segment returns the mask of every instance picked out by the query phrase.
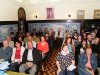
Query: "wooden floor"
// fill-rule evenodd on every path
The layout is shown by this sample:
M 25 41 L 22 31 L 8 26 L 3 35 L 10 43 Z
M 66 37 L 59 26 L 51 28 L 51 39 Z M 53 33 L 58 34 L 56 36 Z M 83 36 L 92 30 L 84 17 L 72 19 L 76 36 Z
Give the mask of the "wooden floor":
M 59 51 L 60 50 L 54 50 L 52 54 L 48 60 L 43 63 L 44 71 L 43 72 L 38 74 L 39 75 L 58 75 L 56 73 L 57 69 L 56 62 L 56 57 Z

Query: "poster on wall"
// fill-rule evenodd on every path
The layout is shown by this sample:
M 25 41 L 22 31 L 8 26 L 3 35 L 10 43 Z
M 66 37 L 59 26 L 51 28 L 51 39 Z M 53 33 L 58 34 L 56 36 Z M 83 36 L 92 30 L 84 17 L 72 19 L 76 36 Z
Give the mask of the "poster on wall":
M 52 8 L 47 8 L 47 19 L 54 19 L 54 9 Z
M 96 10 L 94 10 L 94 19 L 100 19 L 100 9 Z
M 62 37 L 64 37 L 64 34 L 66 30 L 69 30 L 70 34 L 72 34 L 74 30 L 77 30 L 79 34 L 80 32 L 81 23 L 80 22 L 76 23 L 28 23 L 28 28 L 29 32 L 33 32 L 33 29 L 36 29 L 38 31 L 40 28 L 43 32 L 46 27 L 49 31 L 52 29 L 53 29 L 55 33 L 55 36 L 56 38 L 59 28 L 62 33 Z
M 77 19 L 84 19 L 84 10 L 77 10 Z
M 0 25 L 0 42 L 1 42 L 11 33 L 9 32 L 13 32 L 16 33 L 18 30 L 18 25 L 16 24 L 12 24 L 10 25 Z

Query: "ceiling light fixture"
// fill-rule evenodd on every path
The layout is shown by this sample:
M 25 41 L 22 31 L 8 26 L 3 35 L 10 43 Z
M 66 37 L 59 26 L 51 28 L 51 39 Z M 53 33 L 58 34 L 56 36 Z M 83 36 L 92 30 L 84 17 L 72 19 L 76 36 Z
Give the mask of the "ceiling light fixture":
M 18 2 L 22 2 L 26 0 L 17 0 Z

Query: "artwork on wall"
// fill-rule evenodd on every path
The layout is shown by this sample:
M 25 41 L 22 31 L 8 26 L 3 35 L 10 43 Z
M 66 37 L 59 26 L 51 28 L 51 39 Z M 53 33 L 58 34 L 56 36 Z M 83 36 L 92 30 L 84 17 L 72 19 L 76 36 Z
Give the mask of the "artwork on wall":
M 18 30 L 18 25 L 16 24 L 12 24 L 10 25 L 0 25 L 0 42 L 1 42 L 11 33 L 9 32 L 13 32 L 16 33 Z
M 24 8 L 20 7 L 18 10 L 18 19 L 26 19 L 26 14 Z
M 47 11 L 47 19 L 54 19 L 54 9 L 52 8 L 48 8 L 46 9 Z
M 94 19 L 100 19 L 100 9 L 96 10 L 94 10 Z
M 63 34 L 63 38 L 64 36 L 64 34 L 66 30 L 69 30 L 70 34 L 72 34 L 74 30 L 77 30 L 79 34 L 80 33 L 81 23 L 79 22 L 73 23 L 69 23 L 63 22 L 59 23 L 55 22 L 57 23 L 28 23 L 28 28 L 29 32 L 33 32 L 33 29 L 36 29 L 38 31 L 40 28 L 43 32 L 46 27 L 50 32 L 50 29 L 53 29 L 55 33 L 55 37 L 56 35 L 56 33 L 58 32 L 59 28 Z
M 77 10 L 77 19 L 84 19 L 84 10 Z

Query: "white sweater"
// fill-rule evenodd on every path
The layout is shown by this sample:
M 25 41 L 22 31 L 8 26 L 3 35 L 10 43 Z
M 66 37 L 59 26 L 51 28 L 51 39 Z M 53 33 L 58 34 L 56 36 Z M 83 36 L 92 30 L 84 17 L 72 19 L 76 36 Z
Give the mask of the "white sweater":
M 16 49 L 17 48 L 13 48 L 13 51 L 11 59 L 12 62 L 17 62 L 18 60 L 19 59 L 15 59 Z M 22 45 L 21 48 L 21 56 L 19 60 L 22 62 L 22 57 L 25 49 Z

